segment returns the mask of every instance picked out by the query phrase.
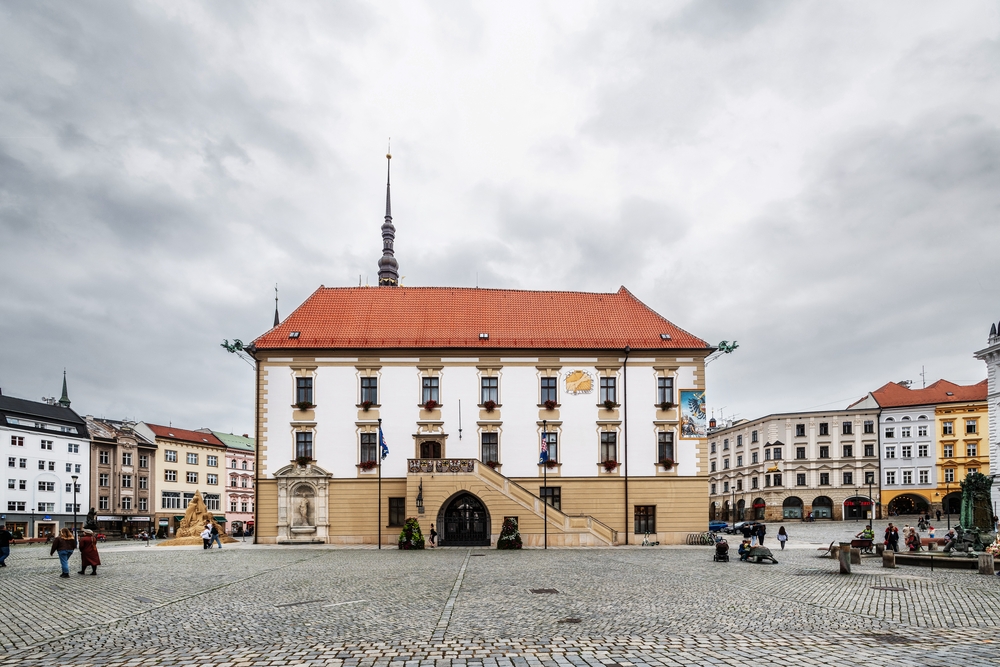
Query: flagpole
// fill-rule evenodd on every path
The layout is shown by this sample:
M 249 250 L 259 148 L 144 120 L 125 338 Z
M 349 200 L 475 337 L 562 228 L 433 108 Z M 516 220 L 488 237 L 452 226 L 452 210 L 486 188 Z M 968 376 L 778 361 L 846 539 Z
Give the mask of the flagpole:
M 549 491 L 547 487 L 548 452 L 547 445 L 547 436 L 546 432 L 547 428 L 547 420 L 543 420 L 543 431 L 542 435 L 546 448 L 546 455 L 543 467 L 543 485 L 546 492 L 546 496 L 543 500 L 544 506 L 544 523 L 543 527 L 544 541 L 544 549 L 547 550 L 547 514 L 548 498 Z
M 378 420 L 378 435 L 379 439 L 377 457 L 378 455 L 378 528 L 378 549 L 381 550 L 381 465 L 382 461 L 381 450 L 382 440 L 381 423 L 382 421 L 380 417 Z

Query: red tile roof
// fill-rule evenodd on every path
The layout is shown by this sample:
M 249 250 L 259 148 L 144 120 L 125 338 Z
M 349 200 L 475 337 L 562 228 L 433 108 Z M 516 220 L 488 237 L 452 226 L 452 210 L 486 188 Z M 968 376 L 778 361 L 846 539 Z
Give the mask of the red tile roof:
M 622 287 L 617 293 L 594 293 L 461 288 L 407 287 L 320 288 L 279 325 L 253 342 L 258 349 L 319 348 L 441 348 L 622 350 L 627 344 L 635 349 L 709 349 L 710 345 L 663 318 Z M 288 337 L 293 332 L 299 332 L 297 339 Z M 487 339 L 479 338 L 482 333 L 490 334 Z
M 190 442 L 202 445 L 208 444 L 209 445 L 225 446 L 214 434 L 208 433 L 146 423 L 150 430 L 158 437 Z
M 986 401 L 988 390 L 987 379 L 973 385 L 963 386 L 941 379 L 922 389 L 910 389 L 901 384 L 890 382 L 871 393 L 881 408 L 927 405 L 946 403 L 978 401 Z

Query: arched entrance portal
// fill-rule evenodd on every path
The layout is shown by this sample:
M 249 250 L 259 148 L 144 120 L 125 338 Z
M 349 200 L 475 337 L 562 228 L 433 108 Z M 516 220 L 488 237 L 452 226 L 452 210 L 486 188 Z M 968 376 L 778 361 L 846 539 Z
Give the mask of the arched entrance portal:
M 923 514 L 928 512 L 929 508 L 928 501 L 921 496 L 916 494 L 902 494 L 892 499 L 888 504 L 888 510 L 891 516 L 896 515 Z
M 843 513 L 844 519 L 867 519 L 868 513 L 871 509 L 871 502 L 868 497 L 855 496 L 845 500 L 843 506 Z
M 823 518 L 828 519 L 833 519 L 833 500 L 825 496 L 821 496 L 814 499 L 812 503 L 812 511 L 814 520 Z
M 754 499 L 752 504 L 753 512 L 753 518 L 756 520 L 761 521 L 765 520 L 766 504 L 762 497 Z
M 490 546 L 491 542 L 490 522 L 489 515 L 484 504 L 474 495 L 466 491 L 457 495 L 449 502 L 444 505 L 438 519 L 438 524 L 441 528 L 440 543 L 443 546 Z
M 737 516 L 739 521 L 746 521 L 746 501 L 742 499 L 737 502 Z
M 717 503 L 713 502 L 710 502 L 709 511 L 709 520 L 712 521 L 716 520 L 717 512 Z
M 961 509 L 961 500 L 962 496 L 961 492 L 952 492 L 945 496 L 942 505 L 942 514 L 960 515 Z
M 795 496 L 784 499 L 782 507 L 782 516 L 786 519 L 803 519 L 803 503 L 801 499 Z

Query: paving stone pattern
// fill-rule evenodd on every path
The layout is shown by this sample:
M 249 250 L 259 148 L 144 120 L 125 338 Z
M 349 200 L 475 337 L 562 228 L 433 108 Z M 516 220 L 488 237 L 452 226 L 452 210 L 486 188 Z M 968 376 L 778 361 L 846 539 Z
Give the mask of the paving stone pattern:
M 41 547 L 15 547 L 8 567 L 0 570 L 0 666 L 101 665 L 222 665 L 229 667 L 304 665 L 459 667 L 709 665 L 783 664 L 966 665 L 1000 664 L 1000 578 L 953 570 L 881 569 L 881 559 L 865 558 L 850 576 L 839 575 L 836 560 L 817 558 L 814 546 L 776 551 L 779 564 L 714 563 L 711 547 L 686 547 L 523 550 L 439 549 L 413 553 L 394 550 L 229 546 L 224 550 L 112 547 L 104 549 L 98 576 L 58 577 L 58 562 Z M 556 593 L 531 594 L 530 589 L 556 589 Z

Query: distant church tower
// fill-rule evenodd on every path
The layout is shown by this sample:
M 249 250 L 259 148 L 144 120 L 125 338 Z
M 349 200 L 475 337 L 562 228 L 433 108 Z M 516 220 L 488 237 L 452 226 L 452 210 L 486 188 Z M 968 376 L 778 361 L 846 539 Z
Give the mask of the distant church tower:
M 62 407 L 69 408 L 71 404 L 71 402 L 68 396 L 67 383 L 66 376 L 66 372 L 64 369 L 64 374 L 62 390 L 62 395 L 58 402 Z
M 387 153 L 387 184 L 385 221 L 381 228 L 383 241 L 383 254 L 378 263 L 379 268 L 378 277 L 378 286 L 399 286 L 398 263 L 394 256 L 394 243 L 395 229 L 392 222 L 390 199 L 390 177 L 391 153 Z

